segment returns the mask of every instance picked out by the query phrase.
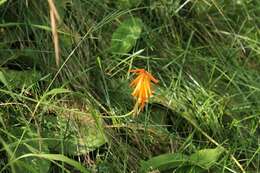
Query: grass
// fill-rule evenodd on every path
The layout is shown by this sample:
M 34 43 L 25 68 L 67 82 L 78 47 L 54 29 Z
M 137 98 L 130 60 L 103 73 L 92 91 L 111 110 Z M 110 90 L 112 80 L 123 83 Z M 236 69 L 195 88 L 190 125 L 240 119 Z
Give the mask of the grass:
M 174 172 L 179 173 L 183 172 L 244 173 L 253 173 L 260 172 L 259 167 L 260 154 L 259 147 L 260 83 L 260 57 L 259 2 L 255 0 L 231 1 L 198 0 L 156 1 L 116 1 L 100 0 L 96 1 L 82 0 L 67 1 L 60 0 L 54 1 L 61 20 L 56 25 L 59 39 L 60 59 L 60 66 L 56 67 L 48 2 L 44 1 L 40 4 L 35 1 L 0 1 L 0 40 L 1 69 L 0 78 L 1 85 L 0 92 L 0 172 L 67 172 Z M 153 86 L 155 93 L 143 110 L 136 118 L 130 115 L 135 103 L 129 85 L 133 77 L 129 69 L 144 68 L 159 80 L 159 84 Z

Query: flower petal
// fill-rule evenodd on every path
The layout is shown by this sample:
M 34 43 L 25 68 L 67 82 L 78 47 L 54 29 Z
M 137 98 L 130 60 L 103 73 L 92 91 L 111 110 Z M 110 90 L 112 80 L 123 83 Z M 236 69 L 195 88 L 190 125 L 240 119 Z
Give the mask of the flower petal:
M 139 75 L 130 83 L 130 87 L 134 88 L 134 91 L 132 92 L 132 96 L 136 99 L 140 109 L 143 110 L 144 107 L 148 100 L 152 95 L 154 91 L 152 90 L 151 85 L 151 81 L 155 83 L 158 83 L 158 80 L 154 78 L 151 74 L 143 69 L 137 69 L 133 70 L 130 70 L 130 72 L 134 72 L 132 73 Z

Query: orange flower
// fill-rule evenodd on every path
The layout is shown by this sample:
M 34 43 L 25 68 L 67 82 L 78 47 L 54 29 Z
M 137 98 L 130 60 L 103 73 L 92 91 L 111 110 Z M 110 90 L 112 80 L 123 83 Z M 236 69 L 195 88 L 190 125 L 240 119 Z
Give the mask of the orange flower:
M 136 109 L 138 110 L 138 105 L 142 111 L 146 103 L 147 103 L 149 98 L 152 96 L 153 91 L 151 87 L 151 81 L 155 83 L 158 83 L 158 79 L 157 81 L 150 73 L 143 69 L 138 69 L 134 70 L 130 70 L 130 72 L 134 72 L 132 73 L 139 75 L 131 82 L 130 87 L 134 87 L 134 91 L 132 92 L 132 96 L 136 98 L 137 100 L 135 108 Z

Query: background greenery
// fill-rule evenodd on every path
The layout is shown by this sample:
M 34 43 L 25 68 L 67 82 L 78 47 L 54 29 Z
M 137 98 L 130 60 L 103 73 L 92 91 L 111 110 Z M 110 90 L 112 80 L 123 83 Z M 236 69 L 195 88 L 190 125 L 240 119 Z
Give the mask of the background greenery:
M 244 172 L 253 173 L 260 172 L 259 167 L 260 153 L 259 149 L 260 81 L 260 1 L 256 0 L 117 0 L 56 0 L 55 4 L 61 19 L 58 24 L 59 44 L 61 51 L 61 66 L 56 68 L 49 15 L 48 1 L 8 0 L 0 0 L 0 62 L 1 66 L 0 77 L 0 172 L 38 172 L 42 173 L 55 172 L 119 172 L 156 172 L 197 173 L 209 172 L 214 173 Z M 129 69 L 143 68 L 149 71 L 160 81 L 155 87 L 155 94 L 143 112 L 136 117 L 128 116 L 134 104 L 129 85 L 131 78 Z

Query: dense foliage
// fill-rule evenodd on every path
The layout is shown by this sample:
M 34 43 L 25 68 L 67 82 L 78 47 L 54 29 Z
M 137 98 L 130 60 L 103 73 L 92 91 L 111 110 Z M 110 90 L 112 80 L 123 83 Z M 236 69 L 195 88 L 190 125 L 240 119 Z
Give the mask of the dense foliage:
M 0 172 L 32 173 L 83 172 L 117 173 L 125 172 L 224 173 L 253 173 L 260 172 L 259 130 L 260 100 L 260 0 L 101 0 L 54 0 L 54 6 L 49 5 L 52 0 L 39 1 L 19 0 L 0 0 L 0 163 Z M 132 89 L 129 85 L 133 79 L 130 69 L 146 69 L 160 82 L 152 86 L 155 91 L 141 112 L 134 115 L 132 113 L 136 100 L 131 95 Z M 56 17 L 50 18 L 54 7 L 57 11 Z M 59 42 L 54 40 L 55 31 Z M 59 54 L 54 53 L 58 50 L 53 46 L 58 46 Z M 143 102 L 147 102 L 146 97 Z

